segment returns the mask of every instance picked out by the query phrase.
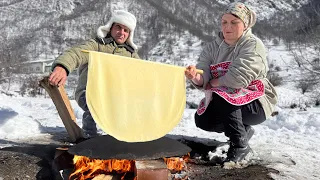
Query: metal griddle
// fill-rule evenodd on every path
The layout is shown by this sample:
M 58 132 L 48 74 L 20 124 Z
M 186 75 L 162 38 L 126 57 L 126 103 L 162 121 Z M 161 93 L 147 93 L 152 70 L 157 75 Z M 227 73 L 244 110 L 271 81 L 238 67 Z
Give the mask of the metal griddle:
M 69 148 L 68 152 L 71 154 L 81 156 L 85 156 L 90 158 L 107 160 L 108 159 L 116 159 L 139 160 L 145 160 L 158 159 L 166 157 L 182 156 L 185 155 L 191 151 L 191 148 L 175 140 L 165 137 L 156 140 L 145 142 L 139 142 L 131 143 L 120 141 L 108 135 L 100 136 L 82 142 L 74 146 Z

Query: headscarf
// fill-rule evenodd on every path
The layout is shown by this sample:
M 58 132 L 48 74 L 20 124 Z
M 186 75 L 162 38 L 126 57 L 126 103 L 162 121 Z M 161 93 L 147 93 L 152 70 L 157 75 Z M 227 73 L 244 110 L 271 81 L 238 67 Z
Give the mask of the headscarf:
M 225 10 L 223 14 L 231 14 L 235 15 L 241 19 L 244 23 L 246 29 L 253 27 L 256 22 L 256 13 L 252 10 L 246 5 L 240 2 L 236 2 L 229 4 L 227 8 Z

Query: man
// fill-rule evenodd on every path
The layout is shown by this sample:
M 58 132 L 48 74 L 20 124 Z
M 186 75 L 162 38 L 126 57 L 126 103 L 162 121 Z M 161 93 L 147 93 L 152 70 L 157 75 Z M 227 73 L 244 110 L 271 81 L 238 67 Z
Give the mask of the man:
M 67 79 L 68 74 L 77 68 L 79 76 L 77 88 L 75 93 L 75 97 L 78 104 L 84 111 L 82 122 L 83 124 L 82 128 L 86 136 L 91 137 L 97 136 L 97 128 L 86 103 L 86 94 L 85 96 L 86 89 L 89 55 L 80 50 L 88 50 L 114 54 L 123 56 L 136 58 L 140 59 L 137 53 L 137 46 L 133 42 L 133 37 L 136 24 L 136 19 L 134 15 L 124 10 L 118 10 L 113 13 L 111 18 L 107 24 L 98 28 L 96 38 L 87 41 L 81 45 L 73 47 L 66 51 L 56 59 L 52 66 L 52 72 L 49 78 L 49 81 L 52 85 L 63 86 Z

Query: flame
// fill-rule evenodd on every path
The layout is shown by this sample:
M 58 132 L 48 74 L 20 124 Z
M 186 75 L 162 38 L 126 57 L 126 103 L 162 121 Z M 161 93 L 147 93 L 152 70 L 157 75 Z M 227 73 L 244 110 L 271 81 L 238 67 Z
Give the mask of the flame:
M 186 162 L 187 164 L 189 157 L 190 159 L 190 155 L 188 154 L 184 156 L 182 157 L 183 158 L 179 157 L 163 158 L 166 164 L 167 164 L 167 168 L 171 171 L 179 172 L 180 171 L 184 170 L 186 167 Z
M 135 165 L 135 161 L 133 160 L 119 160 L 115 159 L 107 160 L 91 159 L 87 157 L 83 156 L 79 156 L 75 155 L 73 159 L 75 170 L 70 176 L 69 179 L 73 179 L 82 180 L 91 179 L 100 174 L 110 174 L 112 173 L 123 174 L 122 178 L 123 180 L 127 172 L 134 172 Z M 186 167 L 186 163 L 190 157 L 190 155 L 189 154 L 182 157 L 163 158 L 169 170 L 172 171 L 178 172 L 184 170 Z
M 134 161 L 132 160 L 115 160 L 117 159 L 107 160 L 92 159 L 82 156 L 76 156 L 75 154 L 73 161 L 73 162 L 75 166 L 75 171 L 70 175 L 69 179 L 73 179 L 82 180 L 93 178 L 97 175 L 100 174 L 109 174 L 115 171 L 118 174 L 124 174 L 123 179 L 127 172 L 133 172 L 134 170 Z

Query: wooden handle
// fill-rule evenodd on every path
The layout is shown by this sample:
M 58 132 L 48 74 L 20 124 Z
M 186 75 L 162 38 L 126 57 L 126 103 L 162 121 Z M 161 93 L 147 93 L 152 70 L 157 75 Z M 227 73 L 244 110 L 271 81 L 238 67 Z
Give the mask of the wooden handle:
M 82 49 L 80 50 L 85 53 L 89 53 L 91 51 Z
M 197 69 L 196 68 L 196 72 L 200 74 L 203 74 L 203 70 Z

